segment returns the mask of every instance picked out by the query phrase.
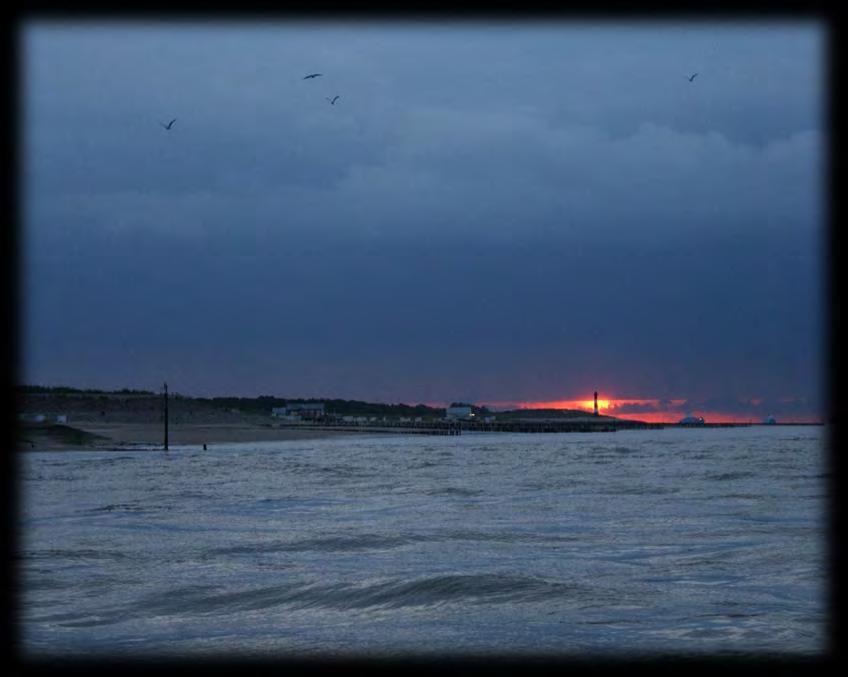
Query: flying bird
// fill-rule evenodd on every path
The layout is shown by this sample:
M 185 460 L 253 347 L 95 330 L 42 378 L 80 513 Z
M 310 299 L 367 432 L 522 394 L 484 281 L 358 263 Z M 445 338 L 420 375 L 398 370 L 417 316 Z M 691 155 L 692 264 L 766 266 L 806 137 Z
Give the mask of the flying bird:
M 166 130 L 170 130 L 176 120 L 176 117 L 166 124 L 161 122 L 160 123 Z
M 303 77 L 302 79 L 308 79 L 318 77 L 324 75 L 320 73 L 312 73 L 314 74 L 309 74 Z
M 327 101 L 329 101 L 331 105 L 334 105 L 336 100 L 339 98 L 339 95 L 335 95 L 331 100 L 329 97 L 325 97 Z
M 694 79 L 698 74 L 697 72 L 688 77 L 687 75 L 689 82 L 692 82 Z

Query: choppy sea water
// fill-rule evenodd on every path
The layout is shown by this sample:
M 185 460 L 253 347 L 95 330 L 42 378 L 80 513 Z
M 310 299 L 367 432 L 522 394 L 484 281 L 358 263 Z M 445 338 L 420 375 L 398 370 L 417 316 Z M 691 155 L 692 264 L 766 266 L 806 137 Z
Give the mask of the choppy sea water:
M 468 434 L 458 437 L 380 436 L 174 448 L 167 452 L 28 452 L 20 461 L 19 633 L 24 656 L 155 657 L 179 656 L 284 657 L 497 655 L 816 654 L 827 650 L 826 431 L 818 427 L 752 427 L 748 428 L 674 429 L 578 434 Z

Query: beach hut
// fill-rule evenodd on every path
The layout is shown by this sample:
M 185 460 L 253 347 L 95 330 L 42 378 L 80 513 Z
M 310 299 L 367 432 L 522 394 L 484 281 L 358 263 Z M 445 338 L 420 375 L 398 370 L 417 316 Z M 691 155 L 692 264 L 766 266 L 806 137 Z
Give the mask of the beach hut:
M 322 402 L 318 403 L 289 403 L 285 408 L 288 415 L 294 414 L 297 415 L 304 419 L 315 419 L 324 417 L 325 413 L 325 404 Z

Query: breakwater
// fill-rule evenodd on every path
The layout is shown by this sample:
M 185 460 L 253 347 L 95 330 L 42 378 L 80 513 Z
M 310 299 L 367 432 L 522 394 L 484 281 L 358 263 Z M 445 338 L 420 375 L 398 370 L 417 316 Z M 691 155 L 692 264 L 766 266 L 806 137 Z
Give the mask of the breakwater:
M 373 424 L 355 424 L 347 422 L 329 421 L 306 423 L 277 423 L 275 427 L 305 430 L 309 429 L 372 433 L 419 434 L 442 435 L 459 435 L 465 432 L 543 433 L 586 432 L 613 432 L 624 429 L 657 429 L 665 427 L 665 424 L 651 423 L 636 421 L 618 421 L 608 419 L 597 421 L 580 421 L 522 420 L 485 422 L 479 421 L 431 421 L 409 422 L 390 421 Z

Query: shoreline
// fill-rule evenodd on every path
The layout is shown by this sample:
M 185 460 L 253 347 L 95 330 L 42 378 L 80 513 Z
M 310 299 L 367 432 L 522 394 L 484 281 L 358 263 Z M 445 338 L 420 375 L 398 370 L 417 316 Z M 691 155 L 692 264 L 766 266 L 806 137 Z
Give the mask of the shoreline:
M 26 426 L 19 429 L 18 448 L 22 451 L 45 451 L 82 450 L 95 451 L 162 450 L 164 446 L 164 431 L 161 423 L 115 422 L 80 422 L 73 426 L 59 424 Z M 290 426 L 278 426 L 244 421 L 239 423 L 188 423 L 180 422 L 169 425 L 169 446 L 196 446 L 241 443 L 322 439 L 348 435 L 378 434 L 382 433 L 405 434 L 434 433 L 428 430 L 395 426 L 382 427 Z M 652 425 L 648 427 L 701 429 L 731 427 L 749 427 L 750 424 L 716 424 L 695 425 L 668 424 L 661 426 Z M 570 432 L 565 430 L 546 429 L 546 426 L 537 424 L 538 430 L 516 428 L 513 432 Z M 463 432 L 510 432 L 504 431 L 466 428 Z M 774 424 L 779 425 L 818 425 L 814 424 Z
M 20 430 L 20 449 L 25 451 L 93 450 L 116 451 L 149 447 L 153 450 L 163 450 L 163 426 L 158 423 L 84 423 L 76 426 L 64 426 L 61 434 L 52 433 L 49 427 L 34 427 Z M 318 430 L 295 430 L 288 428 L 277 428 L 247 424 L 194 424 L 178 423 L 169 425 L 169 446 L 195 445 L 199 446 L 231 443 L 298 440 L 327 438 L 356 433 L 348 431 Z M 69 439 L 67 431 L 76 436 L 85 439 Z

